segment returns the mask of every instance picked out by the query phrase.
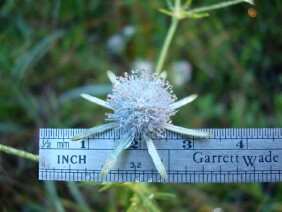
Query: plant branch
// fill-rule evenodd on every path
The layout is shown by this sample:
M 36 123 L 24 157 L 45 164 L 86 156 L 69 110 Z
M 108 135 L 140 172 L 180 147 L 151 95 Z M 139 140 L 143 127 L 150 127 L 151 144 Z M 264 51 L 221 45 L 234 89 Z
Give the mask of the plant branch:
M 39 160 L 39 156 L 22 150 L 17 149 L 1 144 L 0 145 L 0 151 L 10 154 L 25 158 L 30 160 L 38 162 Z
M 217 4 L 212 5 L 210 6 L 206 6 L 198 8 L 192 10 L 188 10 L 187 13 L 200 13 L 209 11 L 219 9 L 233 5 L 245 2 L 247 2 L 251 4 L 253 4 L 253 2 L 249 0 L 250 1 L 244 0 L 234 0 L 232 1 L 224 2 Z
M 157 63 L 156 72 L 159 75 L 162 70 L 168 51 L 169 48 L 173 37 L 177 28 L 179 20 L 173 16 L 171 24 L 168 31 L 167 35 L 165 39 L 164 45 L 162 47 L 160 55 Z

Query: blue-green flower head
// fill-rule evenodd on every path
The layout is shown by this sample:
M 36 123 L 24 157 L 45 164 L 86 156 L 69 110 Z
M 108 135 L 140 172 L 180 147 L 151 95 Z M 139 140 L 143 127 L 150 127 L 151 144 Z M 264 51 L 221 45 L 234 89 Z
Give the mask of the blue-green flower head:
M 153 74 L 153 76 L 144 70 L 140 71 L 133 71 L 131 75 L 125 74 L 121 77 L 117 77 L 117 81 L 113 86 L 113 92 L 108 97 L 107 102 L 114 112 L 107 114 L 108 118 L 107 120 L 117 122 L 119 126 L 123 131 L 128 132 L 130 131 L 160 136 L 164 135 L 165 131 L 163 125 L 167 123 L 171 123 L 170 117 L 175 114 L 175 109 L 169 106 L 176 101 L 176 97 L 173 93 L 172 88 L 169 82 Z

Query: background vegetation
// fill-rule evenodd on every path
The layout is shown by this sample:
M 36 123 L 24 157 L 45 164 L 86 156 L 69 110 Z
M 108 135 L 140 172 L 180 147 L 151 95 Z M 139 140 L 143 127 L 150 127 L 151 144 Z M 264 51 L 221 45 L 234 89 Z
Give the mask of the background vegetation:
M 154 67 L 171 18 L 160 13 L 157 9 L 166 7 L 166 2 L 160 0 L 148 1 L 126 0 L 105 1 L 67 0 L 36 1 L 32 0 L 12 0 L 0 2 L 0 143 L 38 154 L 38 132 L 41 127 L 86 128 L 103 123 L 105 110 L 78 97 L 82 91 L 105 99 L 111 88 L 105 72 L 111 70 L 118 75 L 135 68 Z M 240 127 L 282 127 L 282 56 L 281 21 L 282 2 L 278 0 L 267 1 L 257 0 L 254 6 L 243 4 L 211 13 L 211 17 L 197 20 L 186 20 L 181 23 L 172 44 L 165 66 L 169 79 L 174 86 L 175 93 L 180 98 L 196 92 L 201 96 L 193 103 L 182 109 L 173 119 L 175 124 L 192 128 L 205 127 L 219 128 Z M 122 211 L 132 206 L 132 201 L 146 208 L 151 208 L 150 204 L 158 203 L 158 207 L 165 211 L 172 208 L 176 211 L 196 210 L 201 211 L 211 211 L 218 207 L 228 211 L 282 211 L 281 183 L 219 184 L 113 184 L 106 190 L 101 192 L 102 185 L 93 183 L 89 184 L 56 182 L 38 182 L 38 164 L 34 162 L 0 152 L 0 211 L 26 211 L 49 210 L 53 211 L 72 210 Z M 145 198 L 155 192 L 166 192 L 172 195 L 161 195 L 158 200 Z M 193 5 L 214 3 L 219 1 L 195 1 Z

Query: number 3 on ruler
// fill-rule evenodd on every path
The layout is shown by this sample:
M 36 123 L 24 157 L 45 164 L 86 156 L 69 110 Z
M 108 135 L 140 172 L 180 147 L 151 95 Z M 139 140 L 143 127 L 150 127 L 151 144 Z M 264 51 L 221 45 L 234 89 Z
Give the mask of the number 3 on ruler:
M 190 140 L 184 140 L 183 143 L 182 147 L 184 148 L 182 149 L 191 149 L 192 147 L 192 141 Z

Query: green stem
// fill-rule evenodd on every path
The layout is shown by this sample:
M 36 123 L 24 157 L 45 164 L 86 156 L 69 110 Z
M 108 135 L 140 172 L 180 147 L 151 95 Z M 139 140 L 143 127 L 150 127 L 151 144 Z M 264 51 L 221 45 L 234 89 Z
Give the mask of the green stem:
M 204 12 L 218 9 L 226 7 L 237 4 L 244 2 L 247 2 L 244 0 L 233 0 L 235 1 L 230 1 L 217 4 L 212 5 L 210 6 L 206 6 L 191 10 L 188 10 L 187 14 L 188 13 L 200 13 Z
M 163 45 L 158 60 L 156 68 L 156 73 L 159 75 L 163 68 L 164 63 L 173 37 L 177 28 L 179 20 L 183 19 L 186 15 L 191 15 L 195 14 L 195 15 L 199 13 L 222 8 L 236 4 L 242 3 L 243 2 L 247 2 L 251 4 L 254 2 L 251 0 L 235 0 L 227 2 L 220 3 L 214 5 L 201 7 L 197 9 L 189 10 L 186 12 L 183 11 L 186 9 L 190 6 L 191 1 L 187 1 L 184 6 L 181 6 L 181 1 L 179 0 L 175 0 L 175 5 L 172 9 L 172 11 L 160 10 L 164 13 L 172 16 L 172 21 L 171 23 Z
M 166 37 L 165 40 L 163 47 L 162 47 L 160 55 L 157 63 L 156 72 L 159 75 L 162 70 L 166 56 L 167 56 L 168 50 L 170 46 L 171 42 L 177 28 L 179 20 L 177 18 L 173 17 Z
M 25 151 L 16 149 L 2 144 L 0 144 L 0 151 L 2 151 L 6 153 L 14 155 L 28 159 L 34 161 L 38 162 L 39 160 L 39 156 L 37 155 L 35 155 Z

